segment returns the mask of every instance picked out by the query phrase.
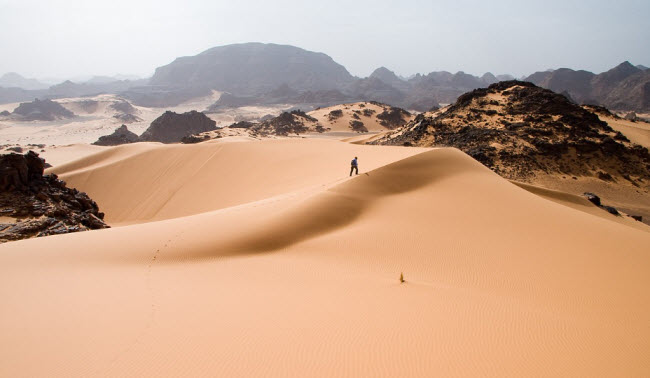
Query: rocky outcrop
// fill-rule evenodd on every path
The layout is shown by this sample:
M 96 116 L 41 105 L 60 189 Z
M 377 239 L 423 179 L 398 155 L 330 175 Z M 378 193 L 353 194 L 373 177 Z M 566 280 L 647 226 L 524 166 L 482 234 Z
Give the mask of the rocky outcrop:
M 448 146 L 457 147 L 503 176 L 512 179 L 524 180 L 539 173 L 559 173 L 571 175 L 591 176 L 610 181 L 624 180 L 636 186 L 647 186 L 650 179 L 650 155 L 646 148 L 633 144 L 622 134 L 613 130 L 595 114 L 573 103 L 563 96 L 528 82 L 511 81 L 502 82 L 464 94 L 443 113 L 435 117 L 420 115 L 408 124 L 374 143 L 379 144 L 426 146 Z
M 122 125 L 115 130 L 112 134 L 100 137 L 97 141 L 93 143 L 94 145 L 107 146 L 112 146 L 131 143 L 137 142 L 139 139 L 138 135 L 128 130 L 127 125 Z
M 19 117 L 19 119 L 27 121 L 32 121 L 36 120 L 41 121 L 52 121 L 60 119 L 66 119 L 75 117 L 75 114 L 70 111 L 58 103 L 48 99 L 44 100 L 35 99 L 33 102 L 22 103 L 14 110 L 13 114 Z
M 198 134 L 203 132 L 216 130 L 216 122 L 207 117 L 205 114 L 195 111 L 179 114 L 171 111 L 167 111 L 151 123 L 150 127 L 140 136 L 139 141 L 152 141 L 166 143 L 176 143 L 181 142 L 182 138 L 194 134 Z
M 16 240 L 39 236 L 53 235 L 109 227 L 103 222 L 104 215 L 100 212 L 97 204 L 84 193 L 75 189 L 67 188 L 65 183 L 53 174 L 43 175 L 45 163 L 36 153 L 30 151 L 24 155 L 12 154 L 0 156 L 0 215 L 5 219 L 9 218 L 16 221 L 0 223 L 0 242 Z

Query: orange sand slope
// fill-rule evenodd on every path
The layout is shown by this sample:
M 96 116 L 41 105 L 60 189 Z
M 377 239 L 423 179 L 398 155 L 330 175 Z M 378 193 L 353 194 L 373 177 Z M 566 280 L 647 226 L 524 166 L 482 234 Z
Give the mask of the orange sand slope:
M 287 195 L 296 191 L 323 187 L 343 180 L 348 176 L 350 161 L 357 155 L 362 172 L 371 170 L 394 161 L 418 154 L 427 149 L 410 149 L 395 147 L 380 149 L 369 146 L 358 146 L 330 140 L 307 139 L 303 140 L 273 140 L 240 142 L 220 140 L 196 145 L 163 145 L 155 143 L 140 143 L 112 148 L 67 164 L 51 168 L 71 186 L 84 191 L 100 204 L 100 210 L 106 213 L 106 220 L 112 225 L 167 219 L 201 213 L 281 195 Z
M 0 376 L 292 376 L 352 377 L 515 376 L 645 376 L 650 369 L 650 293 L 650 233 L 541 198 L 503 179 L 456 149 L 437 149 L 410 156 L 332 186 L 329 180 L 321 190 L 309 190 L 191 216 L 97 231 L 12 242 L 0 246 L 0 328 L 3 352 Z M 141 154 L 115 161 L 124 169 Z M 301 141 L 282 145 L 288 155 Z M 94 164 L 98 173 L 107 168 L 98 158 Z M 167 159 L 176 159 L 181 154 L 170 149 Z M 397 283 L 401 271 L 407 283 Z M 280 176 L 284 164 L 273 171 Z

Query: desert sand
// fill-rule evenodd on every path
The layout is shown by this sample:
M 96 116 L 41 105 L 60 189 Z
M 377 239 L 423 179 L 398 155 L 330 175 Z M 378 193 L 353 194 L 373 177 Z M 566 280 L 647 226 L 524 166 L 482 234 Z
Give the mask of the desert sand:
M 633 122 L 622 118 L 616 118 L 607 116 L 599 115 L 600 119 L 608 123 L 613 129 L 622 133 L 632 142 L 650 149 L 650 124 L 642 121 Z
M 184 145 L 139 144 L 108 148 L 74 161 L 65 161 L 51 169 L 96 200 L 114 228 L 0 244 L 0 326 L 2 353 L 0 376 L 99 376 L 342 377 L 553 376 L 620 377 L 645 376 L 650 370 L 650 248 L 650 228 L 639 223 L 633 227 L 578 198 L 547 191 L 527 190 L 505 180 L 458 150 L 363 146 L 332 140 L 245 140 Z M 349 159 L 359 155 L 361 175 L 348 178 Z
M 101 136 L 109 134 L 126 122 L 113 117 L 121 113 L 110 106 L 117 103 L 129 103 L 135 110 L 134 114 L 139 120 L 126 124 L 129 130 L 139 135 L 149 127 L 151 122 L 168 110 L 180 113 L 205 109 L 217 100 L 222 93 L 214 90 L 211 95 L 196 98 L 175 106 L 167 107 L 150 107 L 138 106 L 119 96 L 110 94 L 94 96 L 56 99 L 55 101 L 74 113 L 75 117 L 68 119 L 59 119 L 52 121 L 24 121 L 7 118 L 0 120 L 0 139 L 5 144 L 13 145 L 44 144 L 48 146 L 59 146 L 82 143 L 88 144 L 96 141 Z M 277 115 L 292 105 L 274 105 L 272 106 L 252 106 L 233 109 L 225 109 L 219 112 L 206 114 L 220 127 L 227 126 L 239 120 L 257 119 L 268 114 Z M 0 104 L 0 111 L 6 110 L 11 112 L 21 103 Z M 87 102 L 97 102 L 91 106 L 87 106 Z

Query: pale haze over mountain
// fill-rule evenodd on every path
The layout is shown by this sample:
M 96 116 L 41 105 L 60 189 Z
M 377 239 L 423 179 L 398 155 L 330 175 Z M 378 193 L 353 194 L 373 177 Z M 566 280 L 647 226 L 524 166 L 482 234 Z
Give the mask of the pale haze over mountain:
M 648 1 L 526 1 L 427 1 L 407 0 L 398 4 L 385 0 L 348 2 L 248 1 L 117 1 L 70 1 L 0 0 L 0 46 L 3 58 L 0 62 L 0 74 L 16 72 L 27 78 L 113 76 L 120 73 L 134 74 L 143 77 L 152 75 L 155 68 L 169 63 L 179 56 L 192 56 L 215 46 L 254 41 L 293 45 L 312 51 L 326 53 L 356 76 L 367 77 L 378 67 L 384 66 L 402 76 L 441 70 L 462 71 L 480 76 L 486 72 L 512 74 L 519 77 L 550 68 L 564 67 L 602 72 L 624 61 L 650 65 L 650 52 L 647 48 L 650 32 L 646 20 L 650 7 Z

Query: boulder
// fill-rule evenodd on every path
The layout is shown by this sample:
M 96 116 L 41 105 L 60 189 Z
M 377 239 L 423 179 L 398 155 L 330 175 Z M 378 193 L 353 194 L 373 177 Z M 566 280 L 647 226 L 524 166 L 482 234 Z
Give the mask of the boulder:
M 597 195 L 593 193 L 585 192 L 584 195 L 587 199 L 595 205 L 600 207 L 601 205 L 601 201 L 599 197 Z

